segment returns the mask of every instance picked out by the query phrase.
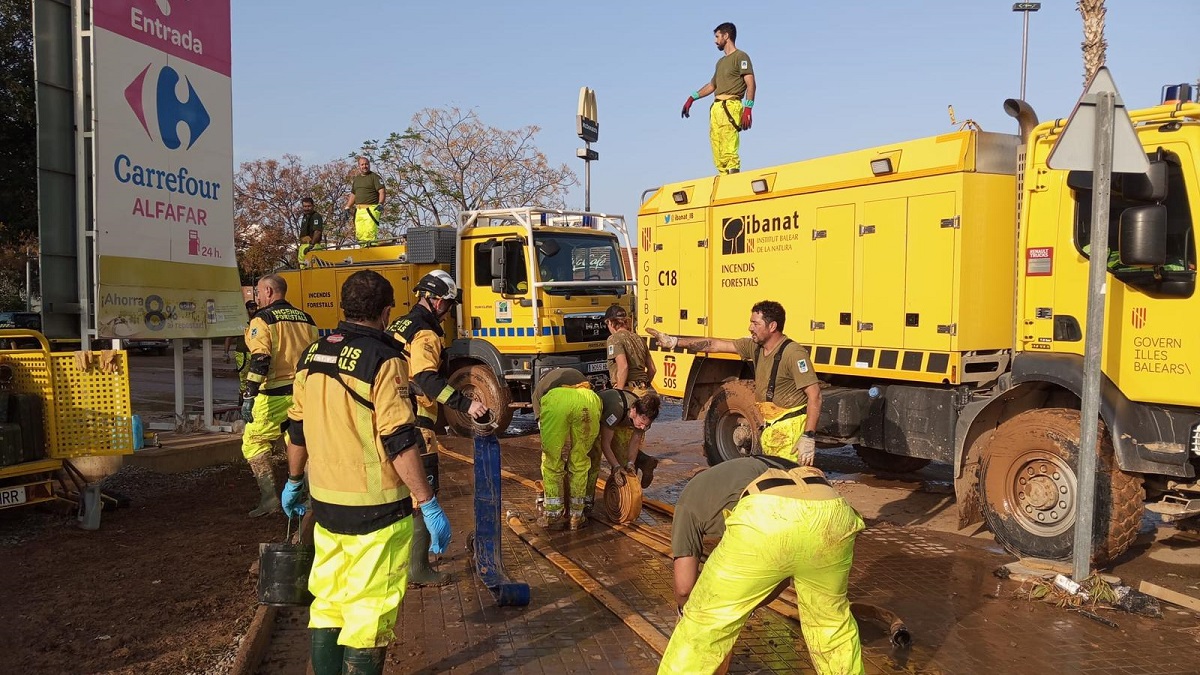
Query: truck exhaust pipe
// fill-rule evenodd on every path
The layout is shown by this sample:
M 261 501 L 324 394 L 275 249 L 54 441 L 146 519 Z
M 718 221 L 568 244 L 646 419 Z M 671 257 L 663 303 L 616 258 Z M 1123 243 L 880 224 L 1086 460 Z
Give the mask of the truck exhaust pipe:
M 1019 134 L 1023 146 L 1026 143 L 1031 132 L 1038 125 L 1038 119 L 1036 114 L 1032 107 L 1025 100 L 1011 98 L 1004 101 L 1003 108 L 1006 113 L 1017 120 L 1019 125 Z

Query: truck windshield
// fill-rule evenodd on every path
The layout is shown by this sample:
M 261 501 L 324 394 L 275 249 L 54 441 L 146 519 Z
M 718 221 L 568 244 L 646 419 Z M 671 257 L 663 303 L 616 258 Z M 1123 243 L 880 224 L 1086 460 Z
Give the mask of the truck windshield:
M 535 241 L 540 280 L 544 282 L 553 281 L 622 281 L 626 279 L 615 237 L 578 234 L 536 233 Z M 546 288 L 546 292 L 555 295 L 623 295 L 628 289 L 623 286 L 598 286 L 594 287 Z

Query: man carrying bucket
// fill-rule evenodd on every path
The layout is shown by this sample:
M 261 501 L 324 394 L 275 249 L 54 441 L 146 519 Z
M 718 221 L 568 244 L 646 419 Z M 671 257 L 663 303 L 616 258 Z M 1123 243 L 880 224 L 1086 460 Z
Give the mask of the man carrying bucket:
M 383 332 L 395 303 L 392 285 L 376 271 L 362 270 L 348 277 L 341 289 L 341 305 L 345 318 L 333 332 L 310 345 L 297 366 L 288 430 L 289 481 L 280 499 L 288 518 L 304 514 L 305 468 L 316 522 L 313 535 L 315 554 L 308 587 L 315 598 L 310 608 L 312 668 L 315 675 L 346 673 L 380 675 L 407 582 L 415 499 L 431 537 L 430 551 L 441 554 L 450 542 L 451 527 L 422 469 L 421 455 L 425 447 L 410 401 L 408 368 L 398 344 Z

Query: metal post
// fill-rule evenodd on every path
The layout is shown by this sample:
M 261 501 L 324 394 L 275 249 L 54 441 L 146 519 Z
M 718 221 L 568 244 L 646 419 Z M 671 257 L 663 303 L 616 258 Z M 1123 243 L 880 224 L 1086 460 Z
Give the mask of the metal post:
M 215 425 L 213 417 L 213 365 L 212 360 L 213 352 L 211 339 L 206 338 L 202 341 L 203 369 L 203 426 L 207 429 Z
M 92 228 L 88 216 L 88 187 L 87 156 L 85 147 L 87 127 L 85 120 L 86 109 L 85 104 L 84 76 L 85 50 L 84 44 L 85 34 L 82 0 L 72 2 L 73 43 L 73 109 L 75 132 L 74 142 L 75 162 L 75 206 L 77 281 L 80 315 L 80 331 L 81 347 L 88 348 L 89 342 L 90 314 L 92 310 L 89 274 L 88 231 Z
M 27 248 L 26 254 L 25 275 L 26 307 L 26 311 L 32 311 L 32 258 Z
M 585 158 L 585 206 L 584 211 L 590 212 L 590 165 L 591 161 Z M 590 143 L 585 143 L 586 149 L 590 151 Z
M 1020 99 L 1025 101 L 1026 87 L 1027 53 L 1029 24 L 1029 17 L 1030 13 L 1038 11 L 1042 3 L 1036 2 L 1018 2 L 1013 5 L 1012 11 L 1023 13 L 1023 30 L 1021 64 L 1020 87 Z
M 1073 566 L 1074 580 L 1081 581 L 1089 576 L 1094 528 L 1099 412 L 1104 321 L 1106 300 L 1106 282 L 1109 242 L 1109 217 L 1114 134 L 1115 96 L 1114 92 L 1100 92 L 1095 95 L 1096 127 L 1092 198 L 1089 274 L 1089 298 L 1086 319 L 1084 374 L 1081 417 L 1081 438 L 1077 477 L 1078 489 L 1074 537 Z
M 186 422 L 184 400 L 184 363 L 183 352 L 184 340 L 180 338 L 176 338 L 172 340 L 172 345 L 174 360 L 174 387 L 175 401 L 176 429 L 178 429 Z

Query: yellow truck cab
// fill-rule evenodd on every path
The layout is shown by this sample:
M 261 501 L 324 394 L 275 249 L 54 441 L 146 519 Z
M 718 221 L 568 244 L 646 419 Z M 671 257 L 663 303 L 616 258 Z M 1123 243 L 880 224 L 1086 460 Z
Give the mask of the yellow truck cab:
M 612 303 L 633 311 L 634 283 L 625 271 L 632 268 L 632 252 L 623 216 L 525 207 L 461 212 L 455 227 L 410 227 L 403 237 L 370 247 L 325 249 L 310 252 L 302 269 L 278 272 L 288 281 L 291 301 L 312 314 L 322 334 L 333 330 L 340 316 L 339 293 L 345 278 L 361 269 L 374 269 L 390 280 L 396 290 L 395 318 L 409 312 L 414 301 L 412 288 L 425 273 L 438 268 L 452 273 L 463 292 L 463 304 L 446 321 L 445 372 L 451 385 L 496 410 L 501 430 L 507 427 L 515 411 L 531 409 L 531 394 L 541 376 L 555 367 L 580 369 L 598 389 L 609 387 L 604 343 L 609 334 L 601 316 Z M 446 411 L 446 422 L 455 433 L 470 435 L 470 422 L 455 411 Z
M 1028 104 L 1010 99 L 1004 107 L 1021 125 L 1017 135 L 968 130 L 806 161 L 666 185 L 645 199 L 639 213 L 640 323 L 674 335 L 730 338 L 745 335 L 751 306 L 760 299 L 778 300 L 787 311 L 785 334 L 807 346 L 824 388 L 817 438 L 825 444 L 853 444 L 866 464 L 884 471 L 913 471 L 932 461 L 953 464 L 962 525 L 985 519 L 1000 543 L 1019 555 L 1058 559 L 1070 558 L 1075 517 L 1092 184 L 1090 173 L 1051 170 L 1045 163 L 1067 120 L 1039 123 Z M 1200 104 L 1187 100 L 1129 112 L 1152 168 L 1148 175 L 1114 175 L 1108 260 L 1096 528 L 1093 555 L 1098 561 L 1117 555 L 1133 543 L 1145 504 L 1170 520 L 1200 515 L 1200 296 L 1196 292 L 1196 229 L 1200 219 Z M 734 357 L 664 350 L 650 339 L 660 393 L 683 397 L 685 420 L 702 417 L 709 463 L 760 451 L 751 369 Z

